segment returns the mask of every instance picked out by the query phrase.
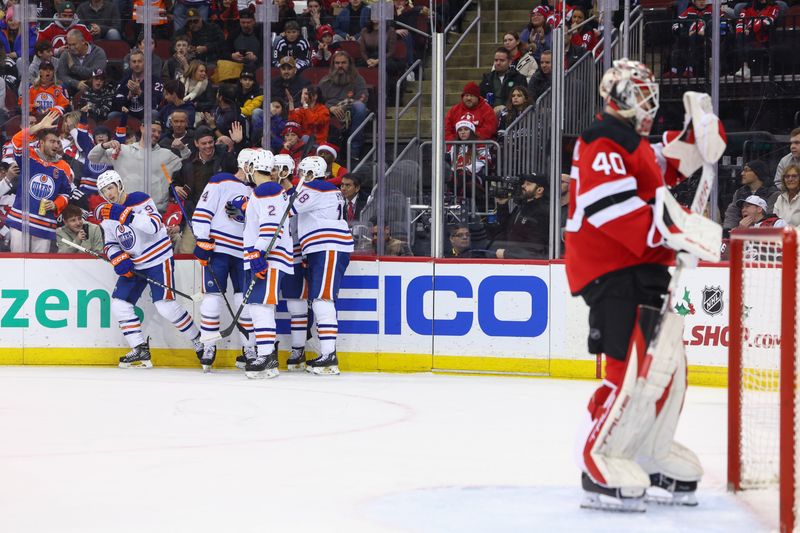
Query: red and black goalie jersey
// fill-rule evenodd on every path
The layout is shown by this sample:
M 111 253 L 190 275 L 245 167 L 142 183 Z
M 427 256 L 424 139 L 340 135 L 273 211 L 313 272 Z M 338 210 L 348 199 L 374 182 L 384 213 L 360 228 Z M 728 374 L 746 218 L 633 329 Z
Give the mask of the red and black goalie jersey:
M 653 220 L 651 205 L 657 188 L 665 184 L 653 149 L 647 139 L 639 135 L 628 123 L 607 114 L 601 114 L 581 136 L 575 146 L 571 171 L 569 213 L 566 229 L 566 273 L 572 294 L 577 295 L 592 281 L 610 272 L 641 264 L 670 264 L 674 258 L 674 252 L 668 248 L 648 246 L 648 236 Z

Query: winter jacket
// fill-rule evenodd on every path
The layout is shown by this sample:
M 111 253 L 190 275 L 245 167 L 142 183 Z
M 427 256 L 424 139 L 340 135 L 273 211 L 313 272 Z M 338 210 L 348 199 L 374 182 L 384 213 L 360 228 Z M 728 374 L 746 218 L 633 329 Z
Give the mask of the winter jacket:
M 333 25 L 334 30 L 336 34 L 345 39 L 349 36 L 357 37 L 362 28 L 366 26 L 369 21 L 370 15 L 370 9 L 363 4 L 358 12 L 354 13 L 351 5 L 349 5 L 340 11 Z
M 777 199 L 774 206 L 774 213 L 790 225 L 796 227 L 800 227 L 800 194 L 796 194 L 792 199 L 789 199 L 788 193 L 784 192 Z
M 59 81 L 71 92 L 78 92 L 78 82 L 89 80 L 93 72 L 99 69 L 106 70 L 108 61 L 105 51 L 98 46 L 90 44 L 86 54 L 82 57 L 75 57 L 66 50 L 61 54 L 56 74 Z
M 531 78 L 528 87 L 531 97 L 531 101 L 535 103 L 540 96 L 550 88 L 552 79 L 550 74 L 545 74 L 539 69 Z
M 767 212 L 771 213 L 780 193 L 778 189 L 772 185 L 765 185 L 753 192 L 750 187 L 745 185 L 735 191 L 732 201 L 725 210 L 723 221 L 723 229 L 726 234 L 732 229 L 737 227 L 741 219 L 741 209 L 737 204 L 738 200 L 743 200 L 749 196 L 754 194 L 764 199 L 767 203 Z
M 518 86 L 527 87 L 527 81 L 525 77 L 512 68 L 505 73 L 502 81 L 499 73 L 494 70 L 484 74 L 480 83 L 480 92 L 482 97 L 486 98 L 488 93 L 493 93 L 494 96 L 493 105 L 505 105 L 507 102 L 513 88 Z
M 211 23 L 203 22 L 199 30 L 192 32 L 186 25 L 181 33 L 186 36 L 192 46 L 204 46 L 208 48 L 204 54 L 197 54 L 195 58 L 207 63 L 214 64 L 221 56 L 225 39 L 221 28 L 215 24 Z
M 109 29 L 115 29 L 121 31 L 122 27 L 119 9 L 116 2 L 112 0 L 105 0 L 99 10 L 94 10 L 90 0 L 87 0 L 78 5 L 76 12 L 78 19 L 83 22 L 89 24 L 93 23 L 100 27 L 101 35 L 105 35 Z
M 456 127 L 456 123 L 462 120 L 468 120 L 476 125 L 476 137 L 479 139 L 491 139 L 495 137 L 497 130 L 497 117 L 492 107 L 487 103 L 485 99 L 480 98 L 479 103 L 473 108 L 468 108 L 461 102 L 451 107 L 448 111 L 445 118 L 445 140 L 451 141 L 457 138 Z
M 92 105 L 88 115 L 96 122 L 102 122 L 106 120 L 113 107 L 113 100 L 115 92 L 111 86 L 105 85 L 98 91 L 89 90 L 84 93 L 82 97 L 84 102 Z

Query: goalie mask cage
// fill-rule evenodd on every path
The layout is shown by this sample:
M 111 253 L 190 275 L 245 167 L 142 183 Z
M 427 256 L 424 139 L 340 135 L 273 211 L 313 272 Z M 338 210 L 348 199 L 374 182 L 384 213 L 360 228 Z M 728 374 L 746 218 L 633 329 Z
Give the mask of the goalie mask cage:
M 781 532 L 794 532 L 797 522 L 800 471 L 797 467 L 800 450 L 796 439 L 800 425 L 800 412 L 798 408 L 797 369 L 798 293 L 800 289 L 798 274 L 798 232 L 795 228 L 734 230 L 731 235 L 730 273 L 729 338 L 728 488 L 733 490 L 778 488 L 779 492 L 779 518 Z

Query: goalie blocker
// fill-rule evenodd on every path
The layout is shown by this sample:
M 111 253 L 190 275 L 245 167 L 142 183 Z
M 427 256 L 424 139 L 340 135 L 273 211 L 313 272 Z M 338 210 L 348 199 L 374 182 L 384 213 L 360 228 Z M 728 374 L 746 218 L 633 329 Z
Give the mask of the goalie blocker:
M 675 201 L 666 187 L 676 184 L 703 165 L 704 175 L 693 207 L 706 205 L 699 198 L 708 192 L 706 167 L 724 150 L 724 135 L 716 117 L 709 110 L 707 96 L 694 94 L 686 98 L 687 116 L 685 131 L 667 137 L 668 147 L 652 146 L 646 139 L 658 109 L 658 87 L 648 67 L 638 62 L 621 58 L 604 76 L 599 89 L 607 104 L 604 111 L 576 142 L 571 174 L 569 216 L 566 228 L 566 269 L 572 295 L 581 295 L 589 306 L 589 353 L 606 354 L 606 377 L 589 402 L 585 426 L 580 433 L 578 447 L 586 507 L 624 511 L 645 511 L 644 501 L 696 505 L 694 493 L 703 471 L 695 454 L 673 440 L 686 390 L 686 361 L 682 338 L 684 322 L 665 305 L 671 288 L 668 266 L 674 262 L 676 249 L 706 260 L 718 260 L 722 232 L 718 225 L 700 216 L 701 207 L 688 212 Z

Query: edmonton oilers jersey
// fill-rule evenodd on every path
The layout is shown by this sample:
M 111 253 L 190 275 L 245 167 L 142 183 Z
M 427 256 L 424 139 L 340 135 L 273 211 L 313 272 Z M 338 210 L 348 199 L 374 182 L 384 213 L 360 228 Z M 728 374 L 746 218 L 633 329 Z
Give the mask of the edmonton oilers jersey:
M 29 230 L 31 236 L 55 241 L 57 224 L 56 219 L 57 215 L 56 211 L 43 211 L 43 203 L 48 200 L 55 202 L 59 206 L 59 210 L 66 206 L 71 192 L 72 172 L 68 164 L 60 159 L 55 162 L 45 161 L 31 146 L 23 151 L 22 143 L 23 132 L 19 131 L 13 138 L 12 143 L 16 162 L 21 168 L 23 155 L 29 159 L 31 176 L 28 183 L 29 209 Z M 16 196 L 14 203 L 8 214 L 6 223 L 9 227 L 22 231 L 22 225 L 25 218 L 22 209 L 24 195 L 20 191 Z
M 334 184 L 318 179 L 305 184 L 298 193 L 291 212 L 298 217 L 298 233 L 303 255 L 329 250 L 351 253 L 354 247 L 352 235 L 344 215 L 345 201 L 341 192 Z
M 258 185 L 251 195 L 247 206 L 244 236 L 245 249 L 265 251 L 277 229 L 281 219 L 288 207 L 288 198 L 283 188 L 275 182 L 268 182 Z M 269 267 L 290 274 L 294 273 L 293 262 L 293 245 L 289 230 L 284 223 L 267 259 Z
M 228 217 L 225 208 L 226 203 L 239 199 L 244 200 L 250 196 L 252 189 L 232 174 L 228 173 L 218 173 L 211 177 L 203 191 L 193 214 L 191 223 L 195 236 L 199 239 L 213 239 L 215 243 L 214 252 L 223 253 L 239 258 L 243 258 L 243 245 L 244 217 Z
M 105 244 L 104 251 L 107 257 L 112 257 L 121 251 L 129 254 L 137 270 L 143 270 L 160 264 L 172 257 L 173 253 L 171 242 L 154 202 L 147 194 L 140 192 L 135 192 L 128 195 L 122 205 L 132 208 L 133 221 L 126 224 L 121 224 L 114 220 L 103 220 L 101 224 L 105 237 Z

